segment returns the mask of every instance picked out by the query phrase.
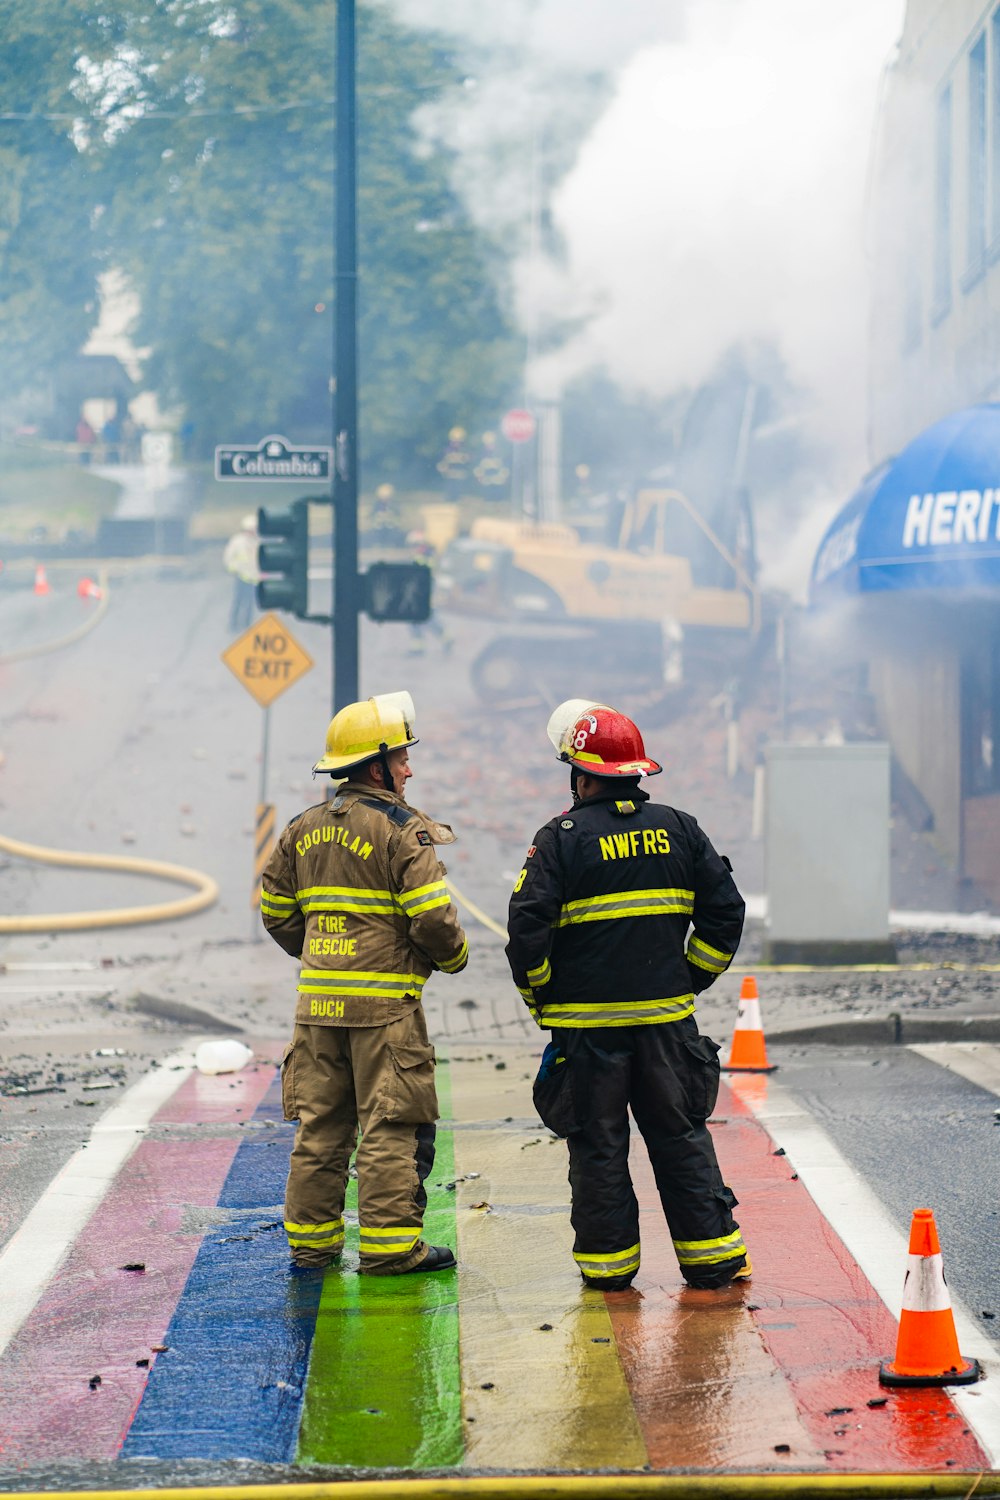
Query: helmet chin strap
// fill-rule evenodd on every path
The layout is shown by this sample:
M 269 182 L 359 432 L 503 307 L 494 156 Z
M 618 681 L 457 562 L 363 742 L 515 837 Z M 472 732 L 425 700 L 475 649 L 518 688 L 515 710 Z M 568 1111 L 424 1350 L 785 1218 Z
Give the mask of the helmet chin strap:
M 395 791 L 394 782 L 388 760 L 388 747 L 385 741 L 380 743 L 378 760 L 383 772 L 383 781 L 384 789 L 394 793 Z
M 579 770 L 575 765 L 571 765 L 570 785 L 573 807 L 579 806 L 581 801 L 577 787 L 579 774 Z

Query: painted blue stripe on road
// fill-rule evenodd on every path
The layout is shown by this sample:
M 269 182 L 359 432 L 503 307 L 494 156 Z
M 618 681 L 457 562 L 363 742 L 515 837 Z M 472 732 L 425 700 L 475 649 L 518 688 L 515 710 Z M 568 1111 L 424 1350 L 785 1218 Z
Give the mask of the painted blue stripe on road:
M 247 1140 L 240 1146 L 219 1198 L 220 1222 L 209 1226 L 166 1334 L 167 1351 L 159 1355 L 120 1454 L 125 1458 L 239 1458 L 286 1463 L 294 1458 L 301 1412 L 302 1395 L 322 1284 L 322 1271 L 293 1272 L 282 1226 L 282 1202 L 295 1127 L 280 1123 L 261 1140 Z M 256 1123 L 281 1120 L 280 1083 L 277 1077 L 253 1116 Z

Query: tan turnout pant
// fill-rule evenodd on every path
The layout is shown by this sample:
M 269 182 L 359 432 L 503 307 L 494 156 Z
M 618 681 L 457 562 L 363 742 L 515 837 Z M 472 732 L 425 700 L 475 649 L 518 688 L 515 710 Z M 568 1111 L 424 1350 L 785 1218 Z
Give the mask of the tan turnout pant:
M 294 1261 L 303 1266 L 326 1264 L 341 1253 L 344 1241 L 344 1203 L 351 1155 L 357 1145 L 358 1208 L 360 1235 L 360 1271 L 372 1274 L 398 1274 L 421 1262 L 429 1249 L 421 1234 L 426 1197 L 424 1182 L 433 1166 L 435 1130 L 438 1108 L 434 1077 L 434 1052 L 428 1041 L 424 1014 L 419 1006 L 404 1017 L 383 1027 L 343 1027 L 297 1024 L 282 1063 L 282 1095 L 284 1118 L 298 1121 L 285 1197 L 285 1227 Z

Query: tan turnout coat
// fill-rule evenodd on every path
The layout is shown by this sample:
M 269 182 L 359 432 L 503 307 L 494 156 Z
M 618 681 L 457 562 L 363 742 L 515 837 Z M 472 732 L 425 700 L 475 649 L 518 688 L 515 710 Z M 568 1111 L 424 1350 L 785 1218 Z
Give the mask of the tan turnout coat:
M 404 1016 L 419 1004 L 424 983 L 434 969 L 454 974 L 467 965 L 468 946 L 444 879 L 445 869 L 436 856 L 435 846 L 455 841 L 453 832 L 389 792 L 347 781 L 334 799 L 305 810 L 288 824 L 264 870 L 260 911 L 267 931 L 287 952 L 300 959 L 297 1023 L 357 1027 L 384 1026 Z

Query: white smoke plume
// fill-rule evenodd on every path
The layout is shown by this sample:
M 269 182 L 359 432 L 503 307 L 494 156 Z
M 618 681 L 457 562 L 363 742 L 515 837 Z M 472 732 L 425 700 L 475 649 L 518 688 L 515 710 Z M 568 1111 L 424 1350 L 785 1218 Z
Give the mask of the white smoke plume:
M 868 277 L 865 250 L 865 201 L 880 82 L 901 30 L 905 0 L 763 0 L 566 0 L 392 0 L 394 12 L 409 25 L 434 27 L 477 50 L 476 84 L 424 113 L 424 129 L 459 152 L 457 186 L 479 222 L 518 239 L 515 290 L 530 353 L 549 348 L 532 363 L 531 384 L 547 396 L 590 367 L 603 365 L 625 389 L 661 396 L 704 382 L 729 349 L 776 348 L 793 382 L 807 393 L 811 434 L 832 454 L 831 497 L 858 478 L 873 458 L 865 448 Z M 561 162 L 553 145 L 565 120 L 576 121 L 574 155 Z M 530 233 L 540 200 L 546 205 L 549 236 Z M 576 331 L 553 349 L 550 334 L 564 320 Z

